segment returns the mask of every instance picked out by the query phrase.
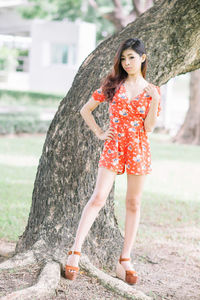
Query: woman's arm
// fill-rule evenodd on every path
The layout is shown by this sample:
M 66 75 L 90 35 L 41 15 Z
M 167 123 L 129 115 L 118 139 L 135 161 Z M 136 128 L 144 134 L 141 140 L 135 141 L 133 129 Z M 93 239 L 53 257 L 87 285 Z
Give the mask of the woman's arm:
M 157 119 L 157 114 L 158 108 L 159 98 L 152 98 L 152 101 L 151 101 L 149 110 L 144 122 L 144 125 L 145 131 L 150 132 L 152 132 L 155 126 Z
M 102 102 L 96 101 L 91 97 L 84 105 L 81 109 L 80 112 L 81 115 L 89 127 L 95 134 L 99 139 L 104 132 L 103 131 L 98 125 L 95 120 L 93 114 L 92 116 L 92 111 Z
M 152 98 L 150 103 L 148 112 L 144 121 L 144 127 L 146 132 L 152 132 L 154 128 L 158 117 L 160 113 L 161 107 L 160 105 L 161 97 L 160 87 L 158 86 L 154 86 L 153 84 L 149 84 L 145 89 L 146 91 Z

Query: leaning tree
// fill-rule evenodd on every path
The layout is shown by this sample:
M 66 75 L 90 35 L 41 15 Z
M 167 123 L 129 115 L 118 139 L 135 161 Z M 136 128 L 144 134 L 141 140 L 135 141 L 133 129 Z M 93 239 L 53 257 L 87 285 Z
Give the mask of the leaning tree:
M 174 76 L 195 70 L 200 67 L 200 4 L 199 0 L 188 1 L 170 0 L 155 1 L 154 6 L 144 13 L 134 22 L 127 25 L 124 29 L 105 40 L 84 60 L 75 77 L 72 85 L 66 96 L 61 102 L 48 130 L 37 170 L 32 197 L 32 204 L 27 224 L 24 233 L 19 238 L 13 257 L 0 264 L 1 270 L 19 266 L 28 265 L 35 263 L 43 266 L 37 284 L 31 288 L 15 292 L 12 297 L 23 295 L 26 300 L 33 295 L 40 300 L 39 294 L 50 294 L 57 286 L 67 258 L 67 251 L 72 245 L 82 210 L 93 191 L 97 173 L 97 166 L 99 155 L 103 145 L 102 141 L 97 139 L 80 115 L 80 109 L 89 98 L 94 90 L 99 87 L 101 78 L 109 72 L 113 63 L 113 57 L 120 43 L 128 38 L 135 37 L 141 38 L 146 43 L 148 62 L 147 80 L 157 85 L 162 85 Z M 111 271 L 122 248 L 123 234 L 120 230 L 114 212 L 114 185 L 105 204 L 91 228 L 82 248 L 83 255 L 80 260 L 80 267 L 89 268 L 96 277 L 99 269 L 101 280 L 102 273 L 101 269 L 106 266 Z M 97 122 L 105 131 L 109 125 L 108 103 L 102 103 L 93 113 Z M 107 276 L 108 286 L 119 284 L 120 280 Z M 141 293 L 138 299 L 147 299 Z M 133 289 L 135 294 L 140 292 Z

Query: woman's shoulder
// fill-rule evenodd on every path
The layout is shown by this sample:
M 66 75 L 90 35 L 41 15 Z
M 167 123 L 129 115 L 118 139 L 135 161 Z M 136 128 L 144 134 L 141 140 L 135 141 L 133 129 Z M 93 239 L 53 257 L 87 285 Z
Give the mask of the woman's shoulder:
M 155 86 L 157 86 L 151 82 L 145 81 L 147 85 L 149 84 Z
M 149 84 L 153 86 L 159 90 L 160 92 L 160 86 L 154 84 L 150 82 L 146 82 Z

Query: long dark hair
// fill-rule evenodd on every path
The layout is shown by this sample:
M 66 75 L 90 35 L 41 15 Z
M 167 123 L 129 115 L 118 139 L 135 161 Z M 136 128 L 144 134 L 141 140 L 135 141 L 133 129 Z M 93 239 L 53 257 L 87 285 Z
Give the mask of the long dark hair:
M 130 38 L 121 43 L 115 55 L 114 59 L 114 63 L 112 71 L 104 78 L 102 79 L 101 83 L 102 91 L 105 96 L 107 102 L 113 101 L 112 100 L 115 93 L 118 89 L 120 85 L 124 82 L 128 75 L 126 71 L 123 68 L 121 64 L 121 55 L 123 51 L 129 48 L 133 49 L 136 52 L 141 56 L 143 55 L 141 54 L 146 54 L 146 52 L 144 44 L 140 39 L 136 38 Z M 144 78 L 146 77 L 147 62 L 147 58 L 141 65 L 141 72 Z

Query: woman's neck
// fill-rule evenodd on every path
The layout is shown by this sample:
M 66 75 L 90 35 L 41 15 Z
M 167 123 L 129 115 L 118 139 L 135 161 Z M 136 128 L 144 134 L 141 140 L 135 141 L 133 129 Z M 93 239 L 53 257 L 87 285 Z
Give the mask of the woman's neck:
M 129 74 L 126 79 L 125 81 L 129 83 L 136 84 L 140 83 L 144 81 L 144 78 L 141 73 L 141 76 L 139 73 L 139 75 L 137 74 L 133 74 L 131 75 Z

